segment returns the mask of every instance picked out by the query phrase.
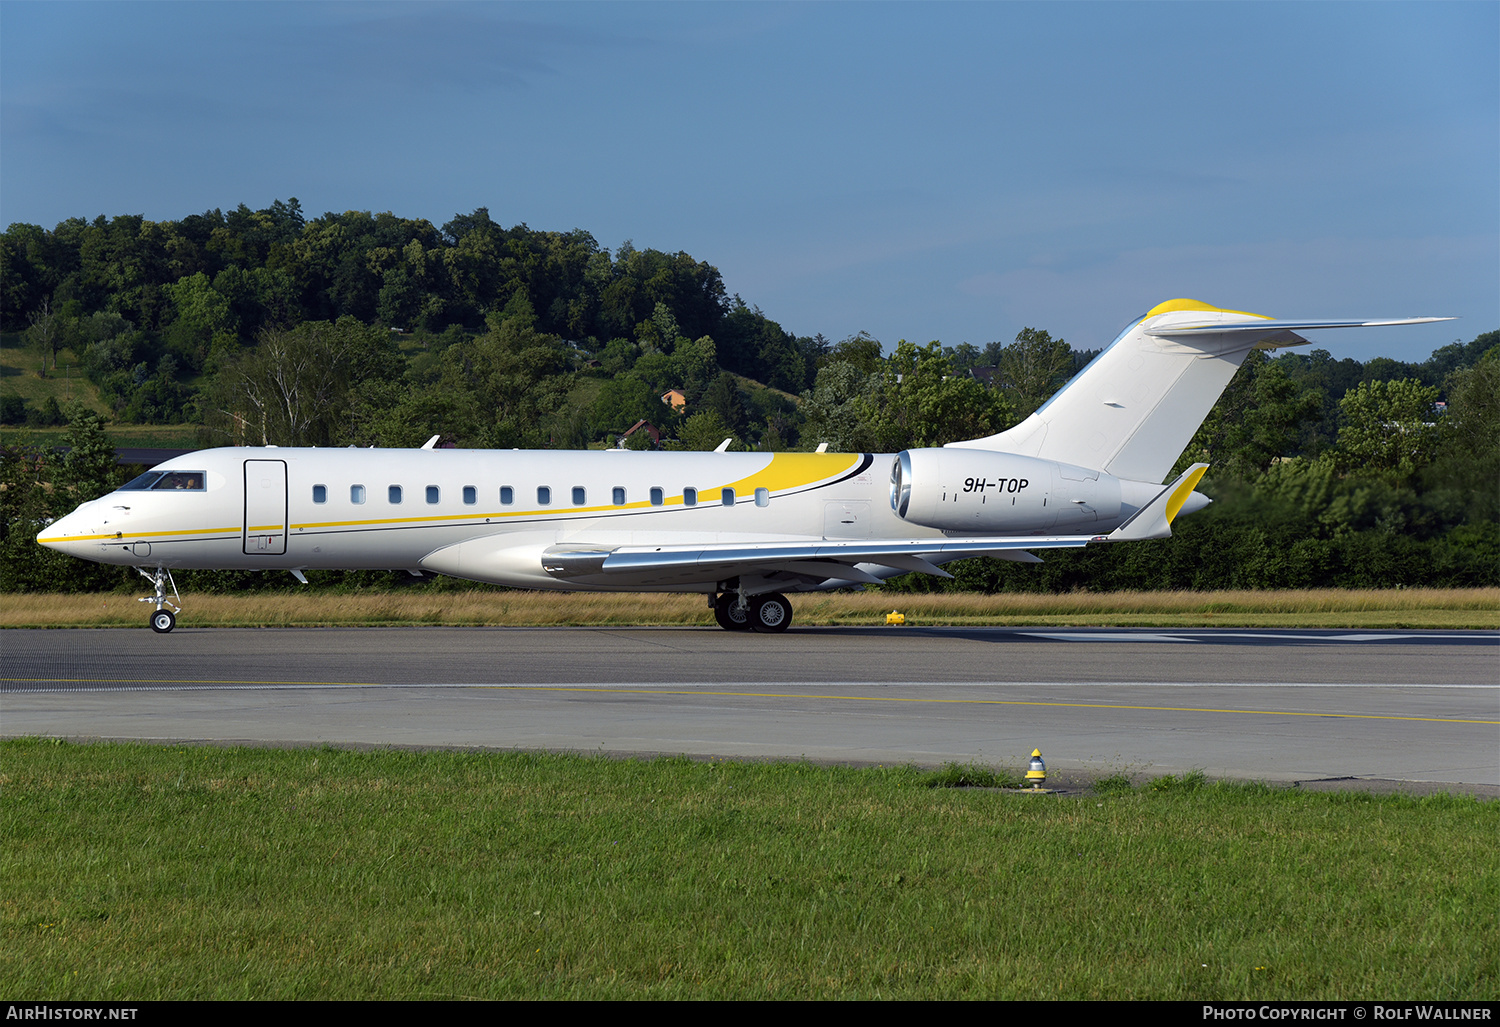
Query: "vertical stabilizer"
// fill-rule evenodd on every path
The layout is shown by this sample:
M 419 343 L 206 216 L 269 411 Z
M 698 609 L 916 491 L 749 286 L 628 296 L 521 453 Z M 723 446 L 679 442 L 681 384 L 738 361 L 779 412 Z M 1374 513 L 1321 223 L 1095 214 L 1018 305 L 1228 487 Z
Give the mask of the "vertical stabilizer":
M 1023 422 L 1003 433 L 951 446 L 1011 452 L 1104 471 L 1116 477 L 1143 482 L 1162 482 L 1251 349 L 1306 342 L 1279 322 L 1258 315 L 1220 309 L 1194 300 L 1180 299 L 1160 304 L 1130 326 L 1066 386 Z M 1152 333 L 1171 328 L 1191 330 L 1170 337 Z

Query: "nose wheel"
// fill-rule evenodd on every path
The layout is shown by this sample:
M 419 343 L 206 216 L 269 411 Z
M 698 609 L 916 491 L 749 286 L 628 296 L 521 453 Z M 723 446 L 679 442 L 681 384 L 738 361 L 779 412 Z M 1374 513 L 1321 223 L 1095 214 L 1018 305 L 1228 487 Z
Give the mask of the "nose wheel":
M 175 614 L 181 612 L 180 595 L 171 574 L 166 568 L 158 566 L 154 574 L 138 567 L 137 571 L 154 585 L 154 595 L 141 598 L 137 601 L 155 604 L 155 609 L 149 619 L 149 625 L 154 632 L 164 634 L 172 631 L 175 626 Z M 168 585 L 171 589 L 172 598 L 168 600 L 166 592 Z

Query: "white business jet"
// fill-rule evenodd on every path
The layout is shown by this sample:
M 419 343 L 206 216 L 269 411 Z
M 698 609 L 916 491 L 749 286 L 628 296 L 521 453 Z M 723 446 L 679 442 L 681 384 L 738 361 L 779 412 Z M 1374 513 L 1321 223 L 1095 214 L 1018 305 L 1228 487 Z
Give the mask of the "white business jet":
M 1174 299 L 1133 322 L 1073 380 L 1019 425 L 990 437 L 896 454 L 437 450 L 341 449 L 221 448 L 173 458 L 100 499 L 87 502 L 38 534 L 39 543 L 88 560 L 136 567 L 153 585 L 151 628 L 171 632 L 181 600 L 170 572 L 180 568 L 286 570 L 303 582 L 309 569 L 406 569 L 530 589 L 703 593 L 726 630 L 785 631 L 793 617 L 786 594 L 874 583 L 908 571 L 947 576 L 943 563 L 980 555 L 1036 563 L 1035 550 L 1169 537 L 1173 519 L 1210 502 L 1194 490 L 1208 465 L 1196 464 L 1165 486 L 1163 480 L 1250 350 L 1307 343 L 1296 330 L 1426 323 L 1444 318 L 1384 320 L 1280 320 Z

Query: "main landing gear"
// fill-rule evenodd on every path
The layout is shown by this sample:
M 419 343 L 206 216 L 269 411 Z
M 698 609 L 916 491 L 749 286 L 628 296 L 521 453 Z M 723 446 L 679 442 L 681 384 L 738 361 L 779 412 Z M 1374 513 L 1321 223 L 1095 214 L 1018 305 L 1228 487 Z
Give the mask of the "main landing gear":
M 140 602 L 155 604 L 155 611 L 150 615 L 149 623 L 152 630 L 157 633 L 169 633 L 175 626 L 175 614 L 181 612 L 180 595 L 170 572 L 159 565 L 153 575 L 140 567 L 136 568 L 140 574 L 153 584 L 154 592 L 153 596 L 140 598 Z M 170 584 L 173 599 L 166 598 L 166 589 Z
M 713 602 L 716 620 L 725 630 L 738 631 L 751 630 L 768 633 L 777 633 L 787 630 L 793 619 L 792 608 L 786 596 L 779 593 L 770 593 L 747 597 L 737 590 L 720 594 Z

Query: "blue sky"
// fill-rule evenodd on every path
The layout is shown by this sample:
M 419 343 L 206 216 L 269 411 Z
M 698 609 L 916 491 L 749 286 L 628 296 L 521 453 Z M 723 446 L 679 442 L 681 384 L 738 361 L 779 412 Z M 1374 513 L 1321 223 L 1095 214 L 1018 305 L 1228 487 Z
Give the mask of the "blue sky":
M 136 213 L 154 219 L 298 196 L 306 213 L 367 209 L 442 222 L 484 205 L 500 223 L 589 231 L 603 244 L 684 250 L 719 267 L 727 286 L 796 333 L 984 344 L 1035 325 L 1083 349 L 1103 345 L 1133 316 L 1178 295 L 1279 317 L 1459 315 L 1457 324 L 1316 335 L 1336 355 L 1422 359 L 1436 346 L 1500 327 L 1500 3 L 502 4 L 42 3 L 0 2 L 0 221 L 53 225 L 67 217 Z

